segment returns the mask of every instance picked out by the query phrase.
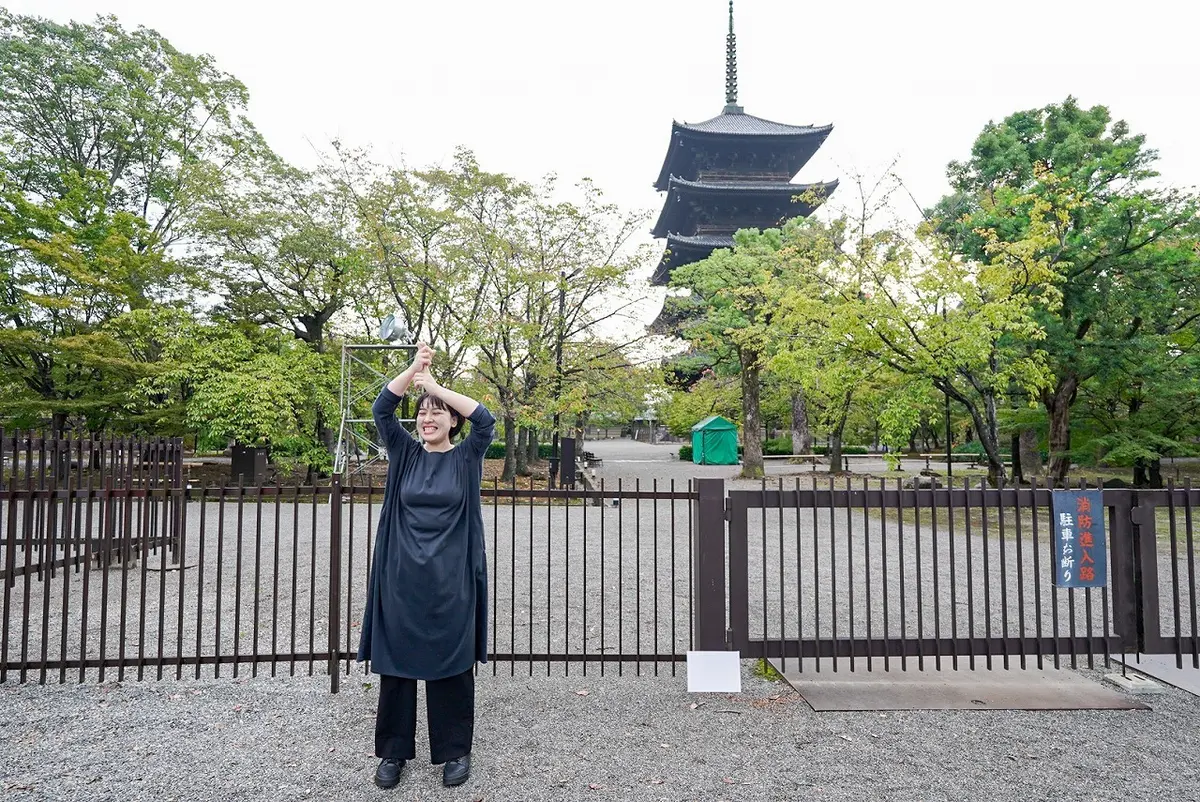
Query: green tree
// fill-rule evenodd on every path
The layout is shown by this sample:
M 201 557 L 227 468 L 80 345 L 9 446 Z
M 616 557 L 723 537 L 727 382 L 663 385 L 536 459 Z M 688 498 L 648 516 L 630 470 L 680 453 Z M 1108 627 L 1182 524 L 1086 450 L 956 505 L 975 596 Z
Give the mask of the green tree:
M 49 415 L 60 430 L 74 411 L 101 425 L 122 413 L 113 393 L 119 380 L 105 369 L 108 354 L 89 349 L 112 344 L 96 334 L 106 323 L 129 311 L 188 298 L 195 286 L 190 273 L 168 255 L 184 234 L 198 199 L 220 181 L 223 171 L 260 143 L 243 114 L 247 90 L 206 58 L 182 54 L 151 29 L 124 30 L 113 18 L 65 25 L 0 10 L 0 238 L 0 360 L 7 384 L 23 383 L 25 390 L 16 403 L 27 415 Z
M 683 335 L 695 348 L 712 353 L 734 354 L 741 383 L 743 440 L 743 477 L 754 478 L 763 476 L 761 397 L 762 375 L 770 341 L 776 282 L 782 269 L 783 236 L 779 229 L 736 231 L 733 249 L 717 249 L 708 258 L 676 268 L 672 273 L 671 286 L 688 290 L 692 295 L 683 301 L 694 309 L 692 313 L 683 317 Z
M 211 285 L 223 295 L 218 314 L 289 332 L 320 354 L 326 351 L 335 318 L 350 307 L 368 277 L 363 251 L 356 241 L 356 219 L 326 175 L 298 170 L 270 156 L 257 161 L 246 179 L 212 194 L 197 216 L 196 233 L 210 249 L 203 259 Z
M 733 422 L 739 421 L 741 413 L 741 383 L 735 376 L 720 376 L 711 369 L 704 369 L 701 377 L 686 390 L 675 390 L 660 414 L 671 434 L 678 437 L 689 437 L 693 425 L 712 415 L 720 415 Z
M 1035 341 L 1040 335 L 1033 304 L 1055 302 L 1055 275 L 1039 252 L 1054 237 L 1043 207 L 1034 211 L 1027 238 L 1015 243 L 999 241 L 995 233 L 981 230 L 987 261 L 975 262 L 954 258 L 943 239 L 924 226 L 911 240 L 899 230 L 872 231 L 864 223 L 798 221 L 790 242 L 806 272 L 815 275 L 821 294 L 800 284 L 785 293 L 779 305 L 782 327 L 800 338 L 801 348 L 784 352 L 792 371 L 804 376 L 805 369 L 830 375 L 824 384 L 840 394 L 841 404 L 832 408 L 843 416 L 850 410 L 851 390 L 867 381 L 888 383 L 895 379 L 873 376 L 877 370 L 888 369 L 913 387 L 890 395 L 885 421 L 893 438 L 927 410 L 925 384 L 954 399 L 969 413 L 988 458 L 990 479 L 998 482 L 1004 468 L 1000 452 L 998 411 L 1011 385 L 1037 391 L 1048 379 L 1039 355 L 1012 344 Z M 846 231 L 856 232 L 852 241 L 845 242 Z
M 337 415 L 337 361 L 329 354 L 316 351 L 284 330 L 224 321 L 203 323 L 190 319 L 179 320 L 176 336 L 165 342 L 156 371 L 139 382 L 135 398 L 152 411 L 167 415 L 180 407 L 184 410 L 182 424 L 198 434 L 201 446 L 220 450 L 231 442 L 271 449 L 272 457 L 297 460 L 315 470 L 327 470 L 331 459 L 328 448 L 318 435 L 317 421 Z
M 979 260 L 993 244 L 978 232 L 994 232 L 998 241 L 1016 244 L 1030 239 L 1035 212 L 1053 223 L 1053 236 L 1043 243 L 1037 257 L 1056 271 L 1055 291 L 1061 294 L 1061 302 L 1037 305 L 1039 326 L 1046 338 L 1025 343 L 1030 356 L 1043 354 L 1053 379 L 1037 393 L 1049 417 L 1050 480 L 1064 482 L 1071 459 L 1071 411 L 1086 384 L 1103 376 L 1117 354 L 1126 351 L 1150 323 L 1166 334 L 1195 326 L 1195 306 L 1180 301 L 1200 279 L 1195 253 L 1186 247 L 1198 235 L 1197 201 L 1193 195 L 1155 183 L 1157 154 L 1122 121 L 1113 121 L 1106 106 L 1083 109 L 1073 97 L 1061 103 L 1013 114 L 998 123 L 989 123 L 976 140 L 969 160 L 950 164 L 948 174 L 955 193 L 941 201 L 934 213 L 943 230 L 953 235 L 955 252 Z

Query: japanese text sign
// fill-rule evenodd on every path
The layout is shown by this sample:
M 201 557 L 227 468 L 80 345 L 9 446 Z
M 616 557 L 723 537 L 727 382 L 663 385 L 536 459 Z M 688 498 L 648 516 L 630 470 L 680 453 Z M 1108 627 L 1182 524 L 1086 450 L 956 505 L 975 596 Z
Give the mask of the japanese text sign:
M 1105 512 L 1101 490 L 1067 490 L 1052 492 L 1053 566 L 1053 581 L 1056 586 L 1071 588 L 1102 587 L 1107 584 L 1107 569 L 1105 519 Z

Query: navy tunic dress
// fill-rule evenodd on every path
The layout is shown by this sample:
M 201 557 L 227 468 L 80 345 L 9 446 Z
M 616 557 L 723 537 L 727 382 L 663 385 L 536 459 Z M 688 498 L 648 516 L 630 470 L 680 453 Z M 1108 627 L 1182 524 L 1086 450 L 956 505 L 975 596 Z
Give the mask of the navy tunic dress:
M 400 398 L 385 387 L 374 403 L 373 415 L 388 452 L 389 468 L 367 593 L 357 660 L 370 660 L 374 673 L 423 680 L 438 680 L 464 673 L 477 662 L 487 662 L 487 574 L 480 496 L 483 458 L 494 434 L 495 419 L 482 404 L 470 417 L 469 436 L 447 452 L 429 452 L 396 421 L 395 412 Z

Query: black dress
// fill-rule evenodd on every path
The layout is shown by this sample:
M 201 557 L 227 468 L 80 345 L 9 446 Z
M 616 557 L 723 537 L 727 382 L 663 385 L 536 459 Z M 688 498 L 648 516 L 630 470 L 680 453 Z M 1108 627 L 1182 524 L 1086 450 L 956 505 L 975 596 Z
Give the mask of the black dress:
M 494 433 L 495 417 L 481 404 L 471 416 L 468 437 L 447 452 L 429 452 L 396 421 L 395 409 L 401 399 L 385 387 L 373 405 L 374 418 L 388 451 L 389 470 L 372 563 L 357 660 L 370 660 L 374 673 L 423 680 L 437 680 L 461 674 L 477 662 L 487 662 L 487 574 L 480 495 L 483 459 Z

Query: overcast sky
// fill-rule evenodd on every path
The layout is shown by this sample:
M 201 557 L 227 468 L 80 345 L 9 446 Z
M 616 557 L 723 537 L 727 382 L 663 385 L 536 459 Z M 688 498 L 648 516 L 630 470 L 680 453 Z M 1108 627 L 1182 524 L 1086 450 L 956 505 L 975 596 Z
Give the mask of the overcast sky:
M 183 51 L 210 54 L 251 91 L 250 116 L 276 150 L 301 166 L 314 163 L 313 148 L 336 136 L 351 144 L 370 146 L 382 160 L 419 166 L 447 162 L 457 144 L 474 149 L 484 168 L 532 180 L 552 170 L 566 183 L 587 175 L 622 207 L 657 210 L 663 200 L 652 188 L 667 147 L 672 119 L 695 122 L 717 115 L 723 107 L 727 0 L 609 0 L 600 4 L 561 0 L 343 0 L 339 2 L 242 0 L 7 0 L 9 10 L 65 21 L 114 13 L 126 27 L 152 26 Z M 1160 152 L 1163 177 L 1176 185 L 1200 185 L 1198 4 L 1184 0 L 1011 0 L 1001 3 L 931 0 L 905 2 L 736 0 L 740 101 L 748 113 L 791 124 L 834 124 L 833 134 L 796 180 L 808 182 L 862 173 L 874 176 L 892 161 L 920 204 L 930 207 L 946 190 L 945 163 L 964 158 L 981 127 L 1016 110 L 1043 106 L 1074 94 L 1084 105 L 1105 104 Z

